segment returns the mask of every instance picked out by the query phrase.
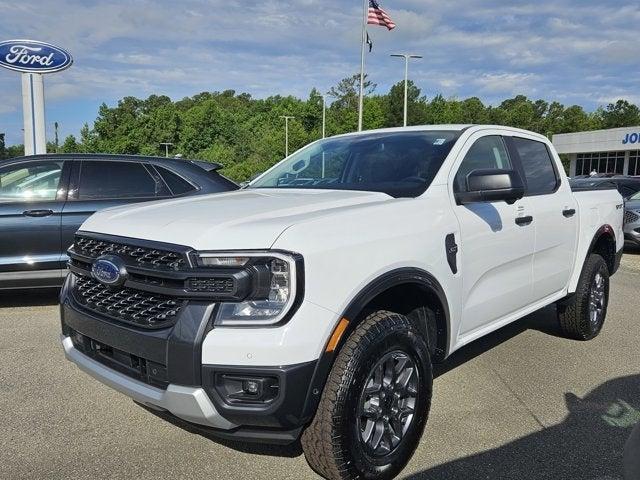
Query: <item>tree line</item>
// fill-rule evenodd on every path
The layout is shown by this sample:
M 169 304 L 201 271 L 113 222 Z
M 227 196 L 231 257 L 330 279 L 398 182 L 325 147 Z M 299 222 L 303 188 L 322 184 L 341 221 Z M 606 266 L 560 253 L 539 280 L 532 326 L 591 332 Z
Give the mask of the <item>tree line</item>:
M 289 124 L 289 152 L 322 137 L 322 94 L 314 88 L 306 99 L 279 95 L 257 100 L 249 94 L 228 90 L 221 92 L 205 92 L 176 101 L 164 95 L 152 95 L 146 99 L 125 96 L 114 108 L 102 103 L 93 126 L 85 124 L 78 137 L 68 135 L 61 144 L 48 143 L 49 152 L 69 153 L 84 152 L 147 155 L 164 155 L 163 143 L 172 143 L 171 154 L 223 164 L 225 175 L 237 181 L 243 181 L 263 171 L 284 157 L 285 149 L 284 114 L 296 117 Z M 506 100 L 496 106 L 486 105 L 477 97 L 463 99 L 445 98 L 440 94 L 428 100 L 412 80 L 408 83 L 408 123 L 412 125 L 454 123 L 497 124 L 528 129 L 550 137 L 554 134 L 609 128 L 640 125 L 640 108 L 624 99 L 589 112 L 578 105 L 565 106 L 556 101 L 532 100 L 521 94 Z M 356 130 L 359 76 L 355 75 L 341 81 L 328 92 L 326 132 L 328 136 Z M 404 82 L 396 83 L 387 94 L 377 93 L 376 85 L 367 80 L 363 128 L 370 129 L 400 126 L 403 120 Z M 0 159 L 21 155 L 23 150 L 21 145 L 6 147 L 0 141 Z

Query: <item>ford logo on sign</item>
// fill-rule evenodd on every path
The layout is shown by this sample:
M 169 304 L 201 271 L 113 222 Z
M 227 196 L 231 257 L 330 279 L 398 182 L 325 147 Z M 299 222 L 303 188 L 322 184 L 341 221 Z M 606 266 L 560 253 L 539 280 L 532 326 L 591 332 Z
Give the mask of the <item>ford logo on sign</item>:
M 0 42 L 0 66 L 16 71 L 26 73 L 51 73 L 60 71 L 69 67 L 73 62 L 72 56 L 65 50 L 56 46 L 42 42 L 30 40 L 10 40 Z
M 126 281 L 127 273 L 124 263 L 118 257 L 110 256 L 104 256 L 97 259 L 93 264 L 91 272 L 93 277 L 102 284 L 110 286 L 117 286 L 121 285 Z

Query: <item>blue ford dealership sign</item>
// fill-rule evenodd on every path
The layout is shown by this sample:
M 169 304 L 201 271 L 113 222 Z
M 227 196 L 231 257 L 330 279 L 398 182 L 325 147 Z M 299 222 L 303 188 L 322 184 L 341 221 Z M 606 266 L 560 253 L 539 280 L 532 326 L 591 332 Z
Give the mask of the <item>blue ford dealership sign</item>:
M 26 73 L 51 73 L 63 70 L 71 66 L 73 62 L 72 56 L 65 50 L 61 48 L 47 43 L 30 40 L 9 40 L 0 42 L 0 66 L 16 71 Z

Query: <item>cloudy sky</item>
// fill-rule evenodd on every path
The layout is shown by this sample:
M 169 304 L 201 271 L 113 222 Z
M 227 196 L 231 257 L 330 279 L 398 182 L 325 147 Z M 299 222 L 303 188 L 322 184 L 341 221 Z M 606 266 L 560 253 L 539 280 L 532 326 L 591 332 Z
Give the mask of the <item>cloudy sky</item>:
M 79 0 L 0 0 L 0 39 L 28 38 L 55 43 L 71 51 L 76 61 L 70 70 L 45 77 L 48 131 L 57 120 L 63 136 L 78 132 L 83 122 L 92 122 L 102 101 L 111 105 L 125 95 L 165 94 L 177 99 L 204 91 L 234 89 L 262 97 L 278 93 L 306 96 L 313 86 L 325 90 L 342 78 L 359 71 L 361 0 L 119 0 L 101 1 Z M 640 103 L 640 53 L 640 4 L 633 0 L 535 0 L 506 2 L 498 0 L 384 0 L 380 2 L 399 26 L 393 31 L 370 25 L 369 30 L 375 46 L 367 58 L 369 75 L 383 93 L 402 77 L 401 60 L 388 58 L 390 53 L 404 51 L 424 55 L 424 59 L 412 64 L 411 76 L 429 98 L 438 93 L 462 98 L 474 95 L 491 104 L 520 92 L 531 97 L 582 105 L 590 110 L 621 97 Z M 0 132 L 6 132 L 8 144 L 21 143 L 22 116 L 19 74 L 4 69 L 0 70 Z

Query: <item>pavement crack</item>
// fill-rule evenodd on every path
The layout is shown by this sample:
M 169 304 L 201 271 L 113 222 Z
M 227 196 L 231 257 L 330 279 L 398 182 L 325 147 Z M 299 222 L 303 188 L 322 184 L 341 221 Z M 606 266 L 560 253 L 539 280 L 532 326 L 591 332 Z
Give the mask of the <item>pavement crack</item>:
M 489 368 L 496 376 L 503 385 L 514 397 L 536 422 L 543 430 L 547 428 L 541 420 L 516 392 L 512 389 L 505 379 L 494 367 L 490 365 Z

